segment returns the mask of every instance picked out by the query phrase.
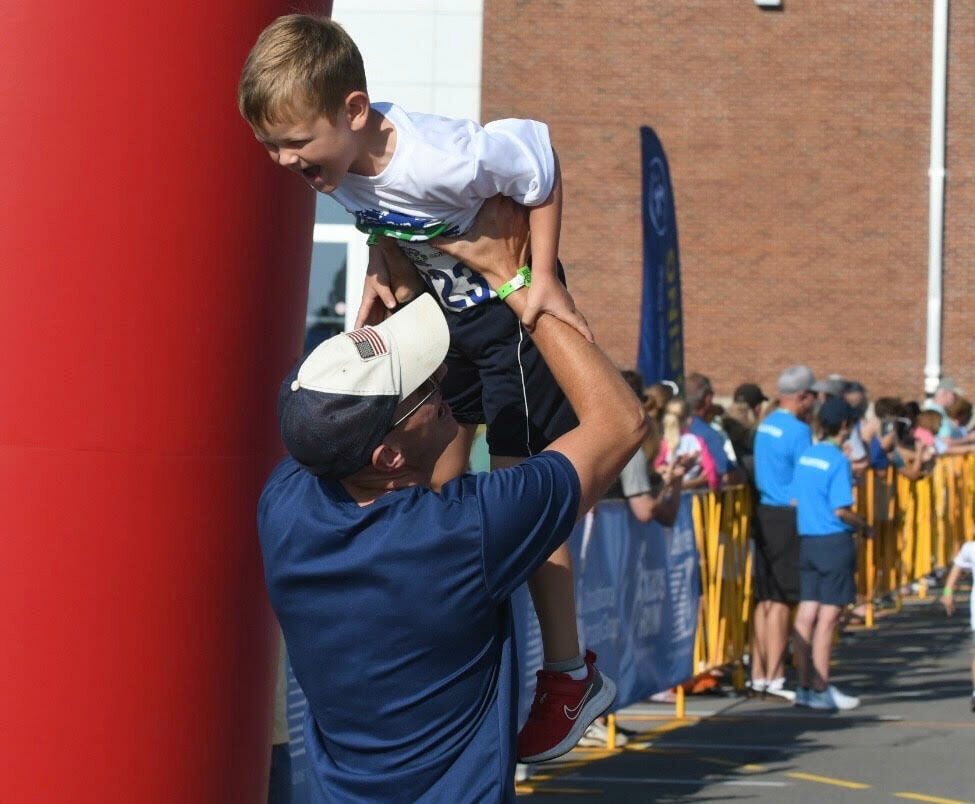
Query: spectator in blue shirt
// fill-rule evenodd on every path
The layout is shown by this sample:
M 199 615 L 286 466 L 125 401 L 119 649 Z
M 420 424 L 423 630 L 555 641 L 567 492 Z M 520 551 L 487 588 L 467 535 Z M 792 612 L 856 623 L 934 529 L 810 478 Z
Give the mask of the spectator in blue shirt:
M 859 705 L 859 699 L 841 692 L 829 682 L 829 665 L 835 630 L 844 607 L 854 602 L 856 593 L 855 580 L 856 548 L 853 536 L 856 530 L 866 528 L 867 522 L 853 512 L 853 479 L 850 461 L 842 449 L 856 418 L 856 411 L 841 397 L 825 401 L 816 415 L 824 440 L 807 448 L 800 457 L 794 473 L 793 487 L 797 510 L 800 551 L 800 600 L 795 619 L 796 648 L 794 653 L 799 676 L 795 704 L 821 710 L 852 709 Z
M 685 398 L 691 412 L 690 432 L 703 440 L 715 461 L 717 473 L 723 484 L 741 482 L 736 459 L 729 456 L 729 450 L 733 456 L 734 451 L 728 440 L 726 452 L 726 440 L 706 421 L 706 416 L 712 405 L 714 393 L 709 377 L 698 373 L 691 373 L 685 380 Z
M 751 656 L 751 688 L 756 692 L 794 699 L 794 692 L 785 689 L 784 658 L 790 627 L 790 612 L 799 600 L 799 543 L 791 491 L 794 469 L 800 455 L 811 443 L 811 430 L 806 422 L 815 401 L 814 377 L 810 369 L 803 365 L 795 365 L 784 370 L 778 380 L 779 406 L 759 424 L 754 441 L 755 478 L 760 497 L 755 521 L 754 540 L 754 596 L 756 603 L 753 621 L 753 638 Z

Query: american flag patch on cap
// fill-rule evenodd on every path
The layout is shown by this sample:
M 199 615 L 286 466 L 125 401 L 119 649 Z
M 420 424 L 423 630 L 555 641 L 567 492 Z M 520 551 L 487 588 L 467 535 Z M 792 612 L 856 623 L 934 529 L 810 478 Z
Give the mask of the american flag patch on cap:
M 356 346 L 360 356 L 363 360 L 370 359 L 388 353 L 388 348 L 379 333 L 369 326 L 346 333 Z

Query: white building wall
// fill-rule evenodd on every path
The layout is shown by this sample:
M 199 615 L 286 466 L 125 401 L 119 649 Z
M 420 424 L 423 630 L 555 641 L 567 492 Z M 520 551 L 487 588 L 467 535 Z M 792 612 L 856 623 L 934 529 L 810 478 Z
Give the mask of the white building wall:
M 332 18 L 344 26 L 359 46 L 364 59 L 370 96 L 375 101 L 393 101 L 410 111 L 418 111 L 478 120 L 480 112 L 481 53 L 483 0 L 334 0 Z
M 371 101 L 393 101 L 407 110 L 478 120 L 480 115 L 483 0 L 333 0 L 332 18 L 342 24 L 357 44 L 363 56 Z M 309 302 L 309 324 L 314 321 L 323 302 L 321 295 L 342 263 L 335 260 L 336 249 L 325 244 L 346 244 L 346 328 L 351 328 L 359 305 L 367 252 L 363 246 L 365 236 L 354 229 L 347 214 L 334 202 L 324 196 L 319 199 Z

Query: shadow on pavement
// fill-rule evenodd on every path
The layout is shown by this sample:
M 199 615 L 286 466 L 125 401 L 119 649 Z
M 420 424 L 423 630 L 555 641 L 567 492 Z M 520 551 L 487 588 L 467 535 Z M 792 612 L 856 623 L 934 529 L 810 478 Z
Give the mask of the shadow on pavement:
M 818 755 L 854 742 L 865 745 L 879 743 L 877 729 L 890 728 L 892 720 L 921 720 L 936 707 L 942 720 L 947 710 L 968 714 L 970 693 L 968 648 L 971 643 L 967 601 L 959 600 L 955 617 L 947 619 L 935 595 L 933 599 L 908 601 L 901 612 L 884 612 L 873 629 L 854 627 L 844 633 L 834 651 L 833 681 L 844 691 L 861 697 L 863 706 L 848 713 L 830 713 L 800 709 L 778 699 L 747 698 L 725 687 L 722 695 L 688 696 L 688 721 L 673 721 L 673 707 L 643 703 L 617 714 L 622 727 L 637 732 L 623 751 L 576 750 L 561 761 L 534 767 L 534 775 L 518 788 L 521 797 L 541 802 L 568 801 L 792 801 L 799 792 L 794 788 L 813 776 L 802 771 L 802 763 Z M 885 732 L 898 745 L 918 739 L 906 730 L 902 737 Z M 823 789 L 818 800 L 835 800 L 840 791 Z M 878 749 L 877 763 L 886 761 Z

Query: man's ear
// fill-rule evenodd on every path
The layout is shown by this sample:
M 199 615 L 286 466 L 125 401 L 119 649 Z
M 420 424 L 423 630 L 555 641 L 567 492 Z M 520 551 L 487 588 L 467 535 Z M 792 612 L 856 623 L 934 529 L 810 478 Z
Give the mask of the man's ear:
M 381 473 L 387 473 L 399 470 L 405 463 L 402 453 L 398 450 L 384 443 L 380 443 L 375 449 L 372 455 L 372 465 L 375 470 Z
M 347 95 L 345 101 L 345 112 L 348 118 L 350 127 L 352 131 L 358 131 L 365 128 L 368 118 L 370 110 L 370 104 L 368 95 L 362 91 L 356 90 Z

